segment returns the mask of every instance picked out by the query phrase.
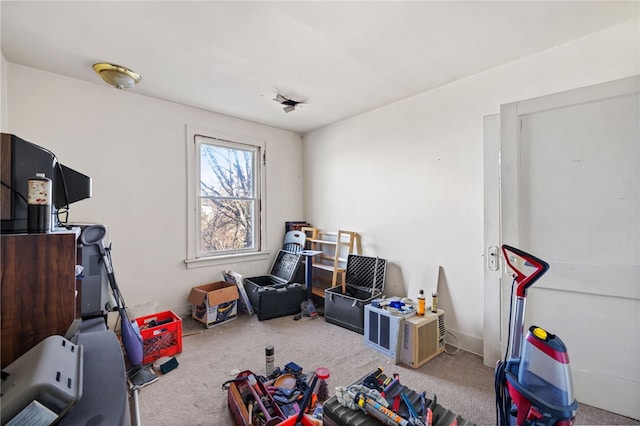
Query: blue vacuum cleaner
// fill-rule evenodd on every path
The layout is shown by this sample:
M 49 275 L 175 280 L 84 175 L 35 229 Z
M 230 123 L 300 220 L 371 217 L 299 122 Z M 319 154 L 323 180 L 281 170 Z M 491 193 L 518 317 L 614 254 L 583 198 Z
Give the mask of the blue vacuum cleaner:
M 560 338 L 537 326 L 531 326 L 523 341 L 524 319 L 527 289 L 537 281 L 549 268 L 548 264 L 532 255 L 511 246 L 503 245 L 502 250 L 508 266 L 514 273 L 513 278 L 507 350 L 504 360 L 497 363 L 495 377 L 497 423 L 501 426 L 513 425 L 556 426 L 569 426 L 574 423 L 578 402 L 574 400 L 567 348 Z

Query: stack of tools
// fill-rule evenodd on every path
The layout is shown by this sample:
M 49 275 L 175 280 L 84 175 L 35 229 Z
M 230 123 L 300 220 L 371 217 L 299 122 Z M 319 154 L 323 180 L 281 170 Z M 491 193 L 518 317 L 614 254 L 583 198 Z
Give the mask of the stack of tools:
M 432 400 L 426 397 L 426 392 L 418 393 L 401 384 L 399 375 L 386 376 L 382 369 L 378 368 L 354 383 L 346 387 L 336 387 L 336 396 L 328 400 L 324 405 L 324 426 L 377 426 L 381 424 L 385 425 L 418 426 L 440 426 L 473 425 L 470 422 L 439 405 L 435 394 Z
M 327 395 L 326 390 L 320 390 L 323 388 L 322 383 L 326 386 L 325 380 L 329 378 L 329 370 L 323 367 L 319 367 L 315 371 L 311 378 L 308 388 L 304 396 L 300 410 L 296 415 L 289 416 L 280 426 L 314 426 L 322 423 L 318 421 L 322 419 L 322 404 Z M 316 407 L 313 416 L 307 415 L 306 412 L 312 409 Z M 315 415 L 319 412 L 319 418 Z
M 285 417 L 280 408 L 275 402 L 271 395 L 260 381 L 256 377 L 252 372 L 247 370 L 242 372 L 234 379 L 224 384 L 223 389 L 228 389 L 228 406 L 237 425 L 247 426 L 254 425 L 276 426 L 283 421 Z
M 329 397 L 327 386 L 320 386 L 329 375 L 328 368 L 319 368 L 310 375 L 306 374 L 300 366 L 294 362 L 288 362 L 283 369 L 276 367 L 267 377 L 254 374 L 249 370 L 239 373 L 236 378 L 223 383 L 222 388 L 228 392 L 228 405 L 236 426 L 248 426 L 259 425 L 264 426 L 308 424 L 313 425 L 317 424 L 322 417 L 322 402 Z

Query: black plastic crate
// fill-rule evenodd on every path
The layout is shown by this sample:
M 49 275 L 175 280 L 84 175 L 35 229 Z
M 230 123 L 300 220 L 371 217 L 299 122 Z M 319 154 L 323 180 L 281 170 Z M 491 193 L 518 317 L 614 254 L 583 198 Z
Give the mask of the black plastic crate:
M 379 297 L 384 289 L 387 261 L 380 258 L 349 254 L 346 269 L 346 291 L 342 293 L 342 286 L 338 286 L 325 290 L 324 303 L 324 317 L 327 322 L 343 327 L 364 335 L 364 306 L 370 303 L 375 298 Z
M 301 255 L 280 250 L 268 275 L 245 278 L 245 288 L 248 297 L 259 320 L 263 320 L 300 313 L 301 309 L 300 305 L 305 297 L 305 286 L 300 283 L 291 281 L 298 280 L 302 269 Z

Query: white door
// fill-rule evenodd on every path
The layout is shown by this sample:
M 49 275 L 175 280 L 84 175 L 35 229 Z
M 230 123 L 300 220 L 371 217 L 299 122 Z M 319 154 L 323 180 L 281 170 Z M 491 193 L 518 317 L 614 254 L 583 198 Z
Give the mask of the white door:
M 525 326 L 536 324 L 559 336 L 568 346 L 576 399 L 581 402 L 640 420 L 640 268 L 640 101 L 639 96 L 640 78 L 635 77 L 501 106 L 500 119 L 500 242 L 487 245 L 510 244 L 550 263 L 549 272 L 528 291 Z M 501 285 L 491 274 L 487 274 L 501 290 L 501 300 L 489 302 L 500 307 L 500 351 L 504 351 L 509 316 L 510 274 L 502 268 Z

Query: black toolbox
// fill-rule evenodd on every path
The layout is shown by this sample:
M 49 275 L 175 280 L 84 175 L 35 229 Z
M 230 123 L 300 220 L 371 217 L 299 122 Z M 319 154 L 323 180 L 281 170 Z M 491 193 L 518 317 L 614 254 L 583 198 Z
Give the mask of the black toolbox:
M 323 426 L 381 426 L 380 421 L 364 412 L 360 408 L 355 410 L 344 406 L 339 403 L 336 396 L 333 396 L 324 403 L 323 408 Z M 432 426 L 450 426 L 455 421 L 458 426 L 470 426 L 475 425 L 469 421 L 438 404 L 435 394 L 433 399 L 430 399 L 425 396 L 425 407 L 431 408 L 432 412 Z M 396 395 L 403 394 L 408 397 L 415 411 L 420 415 L 422 414 L 421 399 L 419 393 L 395 381 L 391 383 L 385 391 L 385 398 L 391 408 Z M 397 414 L 405 419 L 409 418 L 408 408 L 403 402 L 399 408 Z M 358 385 L 363 384 L 364 380 L 376 372 L 373 372 L 352 383 Z
M 343 327 L 364 335 L 364 306 L 370 303 L 375 298 L 379 297 L 384 289 L 386 269 L 387 263 L 385 259 L 349 254 L 347 259 L 346 272 L 346 292 L 342 293 L 342 286 L 338 286 L 325 290 L 324 301 L 324 313 L 325 321 Z
M 279 250 L 269 275 L 245 278 L 245 289 L 254 310 L 259 320 L 265 320 L 298 313 L 302 310 L 300 304 L 306 298 L 304 285 L 292 280 L 298 280 L 303 269 L 300 254 Z

